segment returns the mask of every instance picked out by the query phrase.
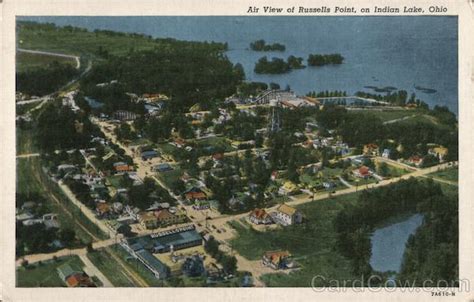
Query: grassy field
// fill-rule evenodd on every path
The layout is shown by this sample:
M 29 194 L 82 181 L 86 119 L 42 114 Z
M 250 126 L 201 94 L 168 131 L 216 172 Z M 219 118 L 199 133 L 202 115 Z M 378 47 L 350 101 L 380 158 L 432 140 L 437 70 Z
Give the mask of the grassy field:
M 156 46 L 162 45 L 161 43 L 147 37 L 128 35 L 110 35 L 103 33 L 98 33 L 83 31 L 70 31 L 66 29 L 59 29 L 55 30 L 47 29 L 38 29 L 27 28 L 20 26 L 18 32 L 18 41 L 20 41 L 20 47 L 24 49 L 30 49 L 76 55 L 95 55 L 100 48 L 114 55 L 125 55 L 130 49 L 141 50 L 152 49 Z
M 179 168 L 173 169 L 175 170 L 164 172 L 157 172 L 156 174 L 158 179 L 160 179 L 169 189 L 169 187 L 173 187 L 173 184 L 183 175 L 183 171 Z
M 106 277 L 115 287 L 134 287 L 134 283 L 129 278 L 120 268 L 117 264 L 115 260 L 114 260 L 104 251 L 102 249 L 96 250 L 92 253 L 88 253 L 87 256 L 93 263 Z
M 281 273 L 264 275 L 262 280 L 269 286 L 296 287 L 306 287 L 311 286 L 311 280 L 314 275 L 320 274 L 332 279 L 340 280 L 353 278 L 349 261 L 334 250 L 336 235 L 333 225 L 333 219 L 345 204 L 355 203 L 359 193 L 355 193 L 309 203 L 298 207 L 306 217 L 306 222 L 301 225 L 290 226 L 272 231 L 260 232 L 234 224 L 234 226 L 238 232 L 238 236 L 232 240 L 232 247 L 243 256 L 252 260 L 260 259 L 264 251 L 281 249 L 290 251 L 296 261 L 302 268 L 290 274 Z
M 350 110 L 349 113 L 357 115 L 374 116 L 378 117 L 384 122 L 410 116 L 417 114 L 417 110 L 385 110 L 381 111 L 377 110 Z
M 47 262 L 33 264 L 28 266 L 28 268 L 21 267 L 17 269 L 17 281 L 16 283 L 17 287 L 66 287 L 66 285 L 60 278 L 56 270 L 60 265 L 68 264 L 75 270 L 83 270 L 84 265 L 78 256 L 69 256 L 67 257 L 58 258 L 58 261 L 51 260 Z
M 434 177 L 449 181 L 458 182 L 458 177 L 459 179 L 458 173 L 458 169 L 457 167 L 453 167 L 448 169 L 432 173 L 428 175 Z
M 76 68 L 76 62 L 74 59 L 70 58 L 54 56 L 49 55 L 39 54 L 21 52 L 17 52 L 16 59 L 16 71 L 21 72 L 37 68 L 45 67 L 52 62 L 56 61 L 62 64 L 69 64 Z

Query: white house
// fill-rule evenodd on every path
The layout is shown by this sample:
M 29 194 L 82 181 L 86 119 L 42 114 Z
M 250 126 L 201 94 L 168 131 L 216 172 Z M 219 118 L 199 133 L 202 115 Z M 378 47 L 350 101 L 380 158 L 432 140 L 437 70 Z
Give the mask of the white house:
M 276 216 L 277 221 L 284 225 L 289 225 L 302 223 L 303 217 L 302 213 L 296 209 L 285 204 L 282 204 L 277 208 L 275 218 Z

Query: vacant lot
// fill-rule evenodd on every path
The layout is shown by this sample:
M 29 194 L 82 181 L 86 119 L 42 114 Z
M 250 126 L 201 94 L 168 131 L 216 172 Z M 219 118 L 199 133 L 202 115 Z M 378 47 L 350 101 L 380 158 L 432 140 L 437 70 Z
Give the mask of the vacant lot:
M 314 275 L 320 274 L 332 279 L 340 280 L 352 277 L 350 262 L 333 249 L 336 242 L 336 235 L 333 225 L 333 219 L 345 204 L 355 203 L 358 193 L 308 203 L 298 207 L 305 216 L 306 222 L 302 224 L 265 232 L 258 232 L 251 228 L 246 228 L 238 224 L 232 224 L 238 232 L 238 237 L 231 241 L 233 248 L 240 254 L 250 260 L 259 260 L 265 251 L 282 249 L 289 251 L 300 266 L 301 270 L 288 274 L 283 273 L 264 275 L 262 280 L 269 286 L 298 287 L 306 287 L 311 286 L 311 280 Z
M 58 258 L 57 261 L 52 260 L 47 262 L 39 263 L 33 265 L 29 265 L 27 268 L 21 267 L 17 269 L 17 287 L 66 287 L 66 285 L 60 278 L 56 269 L 61 265 L 68 264 L 75 270 L 82 270 L 84 265 L 78 256 L 69 256 L 67 257 Z

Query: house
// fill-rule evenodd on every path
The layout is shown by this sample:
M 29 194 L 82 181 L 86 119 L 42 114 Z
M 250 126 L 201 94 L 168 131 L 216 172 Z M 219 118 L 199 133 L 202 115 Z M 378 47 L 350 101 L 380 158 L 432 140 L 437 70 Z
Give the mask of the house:
M 302 223 L 303 217 L 302 213 L 296 209 L 285 204 L 282 204 L 277 208 L 275 217 L 280 224 L 286 225 L 290 225 Z
M 239 193 L 235 195 L 233 193 L 232 197 L 227 201 L 228 206 L 232 209 L 237 209 L 241 207 L 245 204 L 245 199 L 246 195 L 242 193 Z
M 251 212 L 249 216 L 249 220 L 253 223 L 258 225 L 259 224 L 269 224 L 273 223 L 271 216 L 263 209 L 256 208 Z
M 60 278 L 65 282 L 67 278 L 75 273 L 79 272 L 74 270 L 73 270 L 71 266 L 68 264 L 63 264 L 56 269 Z
M 289 195 L 297 193 L 299 189 L 298 188 L 294 183 L 290 181 L 286 181 L 282 187 L 280 187 L 278 193 L 282 195 Z
M 203 200 L 207 199 L 207 197 L 206 193 L 201 190 L 202 189 L 195 187 L 190 188 L 185 194 L 185 197 L 188 201 Z
M 329 181 L 325 181 L 324 183 L 323 181 L 323 187 L 326 189 L 331 189 L 337 186 L 336 185 L 334 182 Z
M 148 160 L 159 156 L 159 153 L 155 150 L 146 150 L 148 151 L 143 151 L 141 154 L 142 160 Z
M 83 272 L 79 272 L 73 274 L 68 277 L 65 281 L 68 287 L 96 287 L 96 286 L 87 274 Z
M 135 120 L 138 116 L 138 115 L 132 112 L 123 110 L 116 110 L 113 115 L 115 119 L 119 120 L 120 121 L 126 121 Z
M 357 177 L 366 179 L 366 178 L 370 177 L 372 173 L 371 173 L 370 169 L 366 166 L 362 166 L 357 169 L 353 170 L 353 175 Z
M 179 148 L 184 148 L 185 146 L 186 145 L 184 140 L 179 138 L 174 141 L 174 145 Z
M 210 204 L 209 201 L 205 200 L 195 200 L 193 207 L 193 209 L 198 210 L 205 210 L 210 208 Z
M 111 211 L 110 205 L 106 203 L 103 203 L 99 202 L 96 206 L 96 211 L 98 216 L 100 217 L 104 217 L 108 215 Z
M 129 166 L 127 163 L 123 162 L 117 162 L 113 164 L 113 169 L 114 167 L 115 172 L 119 173 L 124 172 L 133 171 L 133 166 Z
M 411 156 L 408 160 L 408 163 L 417 167 L 421 166 L 423 162 L 423 158 L 417 155 L 413 155 L 415 156 Z
M 289 262 L 290 253 L 287 251 L 268 251 L 263 254 L 262 259 L 262 264 L 265 266 L 270 267 L 276 270 L 289 268 L 293 266 L 292 262 L 290 260 Z
M 271 173 L 271 177 L 270 177 L 272 181 L 275 181 L 278 177 L 278 171 L 274 171 Z
M 391 152 L 391 150 L 389 149 L 384 149 L 382 155 L 382 157 L 386 158 L 390 158 Z
M 428 150 L 428 154 L 432 155 L 436 157 L 442 162 L 448 153 L 448 149 L 444 147 L 440 146 L 437 147 L 433 148 L 432 148 Z
M 60 226 L 59 221 L 57 217 L 57 214 L 51 213 L 47 213 L 49 214 L 45 214 L 42 216 L 43 224 L 45 225 L 46 229 L 51 229 L 53 228 L 58 229 Z
M 375 156 L 379 156 L 379 149 L 378 145 L 371 143 L 372 144 L 368 144 L 364 145 L 363 150 L 364 155 Z
M 212 160 L 213 158 L 214 162 L 218 162 L 222 160 L 224 157 L 223 153 L 216 153 L 212 155 Z
M 153 212 L 157 220 L 157 224 L 160 226 L 168 226 L 173 224 L 177 224 L 185 222 L 187 216 L 183 213 L 185 212 L 178 211 L 175 213 L 171 213 L 170 210 L 166 209 L 162 209 L 158 211 Z
M 173 168 L 170 164 L 166 163 L 162 163 L 152 167 L 152 171 L 155 172 L 165 172 L 172 171 L 173 169 Z
M 154 213 L 155 212 L 143 212 L 138 215 L 138 219 L 139 223 L 145 228 L 148 229 L 154 229 L 158 227 L 158 220 Z

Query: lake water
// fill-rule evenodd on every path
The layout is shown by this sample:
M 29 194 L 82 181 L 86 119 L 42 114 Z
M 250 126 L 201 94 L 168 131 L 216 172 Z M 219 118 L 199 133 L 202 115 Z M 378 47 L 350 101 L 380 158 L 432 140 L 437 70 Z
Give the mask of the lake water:
M 299 94 L 305 94 L 310 91 L 344 90 L 351 94 L 357 91 L 374 92 L 365 86 L 381 87 L 390 86 L 416 93 L 418 97 L 431 105 L 446 105 L 457 114 L 458 106 L 458 61 L 457 50 L 458 44 L 457 17 L 442 16 L 370 17 L 290 17 L 286 16 L 244 17 L 207 17 L 143 17 L 38 17 L 18 18 L 44 22 L 53 22 L 59 25 L 70 25 L 84 27 L 90 29 L 103 29 L 142 33 L 156 37 L 168 37 L 185 40 L 227 42 L 229 46 L 228 57 L 235 63 L 241 63 L 244 67 L 248 80 L 279 83 L 282 88 L 288 85 Z M 336 66 L 310 67 L 281 75 L 258 75 L 253 72 L 255 62 L 262 56 L 286 58 L 290 55 L 300 56 L 306 59 L 310 53 L 341 53 L 345 58 L 344 64 Z M 286 46 L 286 52 L 257 52 L 249 50 L 249 43 L 258 39 L 265 39 L 268 43 L 279 42 Z M 415 89 L 415 86 L 426 88 L 435 89 L 436 93 L 428 93 Z
M 399 272 L 401 268 L 406 243 L 410 235 L 415 233 L 416 229 L 422 224 L 423 216 L 419 214 L 416 214 L 401 222 L 393 224 L 389 226 L 378 229 L 374 232 L 371 238 L 372 250 L 372 255 L 370 260 L 370 264 L 375 271 L 381 272 L 392 271 Z

